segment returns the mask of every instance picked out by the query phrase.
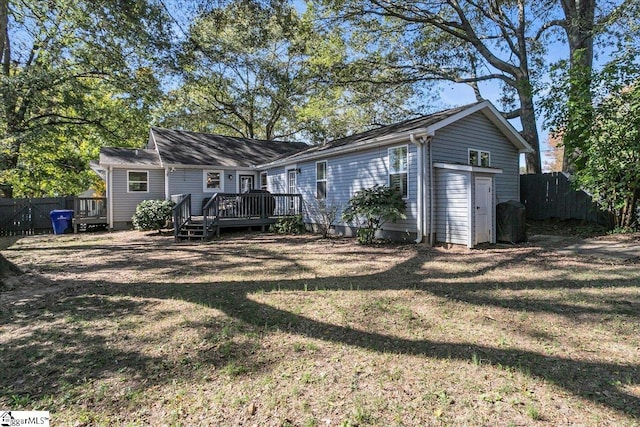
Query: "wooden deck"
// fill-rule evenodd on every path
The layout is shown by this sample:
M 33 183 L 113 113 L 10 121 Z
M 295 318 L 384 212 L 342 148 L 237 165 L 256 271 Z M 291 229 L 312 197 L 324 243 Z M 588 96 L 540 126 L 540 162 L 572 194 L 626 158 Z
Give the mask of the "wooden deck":
M 172 196 L 172 200 L 176 203 L 174 210 L 174 236 L 176 240 L 186 239 L 191 240 L 196 239 L 203 240 L 208 239 L 215 235 L 220 236 L 220 229 L 238 227 L 255 227 L 260 226 L 264 232 L 267 226 L 275 223 L 281 218 L 300 215 L 302 211 L 302 199 L 300 194 L 275 194 L 264 192 L 254 192 L 250 193 L 217 193 L 207 201 L 200 216 L 191 215 L 191 195 L 187 194 Z
M 108 226 L 107 211 L 107 199 L 103 197 L 89 197 L 85 198 L 77 197 L 74 202 L 74 217 L 72 221 L 73 225 L 74 233 L 76 233 L 81 229 L 87 229 L 96 226 Z

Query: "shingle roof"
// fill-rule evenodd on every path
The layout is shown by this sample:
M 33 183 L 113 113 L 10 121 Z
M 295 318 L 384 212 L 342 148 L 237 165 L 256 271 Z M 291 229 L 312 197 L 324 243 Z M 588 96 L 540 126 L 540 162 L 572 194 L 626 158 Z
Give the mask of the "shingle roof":
M 100 151 L 100 158 L 99 163 L 102 165 L 143 165 L 160 166 L 160 160 L 156 151 L 151 149 L 136 149 L 112 147 L 103 147 Z
M 151 130 L 153 138 L 164 163 L 169 164 L 240 167 L 249 167 L 274 160 L 280 157 L 294 153 L 308 147 L 308 145 L 297 142 L 269 141 L 212 134 L 193 132 L 152 127 Z
M 390 125 L 380 127 L 331 141 L 320 145 L 316 145 L 287 157 L 287 158 L 294 162 L 297 157 L 314 153 L 321 153 L 322 151 L 364 142 L 391 135 L 411 131 L 417 129 L 425 128 L 431 125 L 446 119 L 478 103 L 471 104 L 442 111 Z

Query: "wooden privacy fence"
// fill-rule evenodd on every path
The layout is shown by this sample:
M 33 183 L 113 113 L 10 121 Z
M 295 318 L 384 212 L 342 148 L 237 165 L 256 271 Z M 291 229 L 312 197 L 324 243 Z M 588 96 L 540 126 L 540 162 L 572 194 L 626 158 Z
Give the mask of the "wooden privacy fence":
M 9 236 L 53 233 L 50 216 L 50 211 L 61 209 L 74 210 L 74 196 L 69 197 L 22 199 L 0 199 L 0 236 Z
M 574 189 L 565 174 L 561 172 L 539 174 L 520 175 L 520 198 L 526 209 L 526 218 L 534 220 L 542 220 L 554 218 L 562 220 L 573 219 L 583 220 L 608 226 L 612 225 L 610 213 L 604 211 L 593 201 L 591 196 L 584 191 Z

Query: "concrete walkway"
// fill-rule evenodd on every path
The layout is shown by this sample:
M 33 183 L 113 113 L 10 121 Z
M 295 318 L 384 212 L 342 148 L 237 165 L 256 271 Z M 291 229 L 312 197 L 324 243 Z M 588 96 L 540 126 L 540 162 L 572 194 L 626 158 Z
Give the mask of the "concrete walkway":
M 560 254 L 567 255 L 581 255 L 590 256 L 598 258 L 606 258 L 624 261 L 631 261 L 640 262 L 640 239 L 626 239 L 620 240 L 603 238 L 583 239 L 579 239 L 562 236 L 540 235 L 532 235 L 529 239 L 530 243 L 536 244 L 544 247 L 553 248 Z

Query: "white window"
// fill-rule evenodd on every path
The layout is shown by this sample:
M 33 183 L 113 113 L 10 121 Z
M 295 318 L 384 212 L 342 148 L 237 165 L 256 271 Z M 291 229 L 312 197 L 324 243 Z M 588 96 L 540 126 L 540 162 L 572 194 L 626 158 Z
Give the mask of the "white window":
M 322 200 L 326 199 L 327 191 L 327 161 L 316 162 L 316 197 L 318 200 Z
M 127 184 L 128 192 L 149 192 L 149 178 L 148 171 L 127 171 Z
M 490 167 L 490 152 L 486 151 L 479 150 L 473 149 L 469 149 L 468 154 L 468 158 L 469 164 L 473 166 Z
M 217 170 L 204 170 L 203 173 L 203 192 L 222 192 L 224 188 L 223 178 L 224 179 L 223 171 Z
M 260 175 L 260 189 L 265 191 L 268 190 L 268 185 L 267 172 L 262 172 Z
M 403 146 L 388 149 L 389 161 L 389 186 L 400 193 L 403 197 L 407 197 L 408 193 L 408 146 Z

